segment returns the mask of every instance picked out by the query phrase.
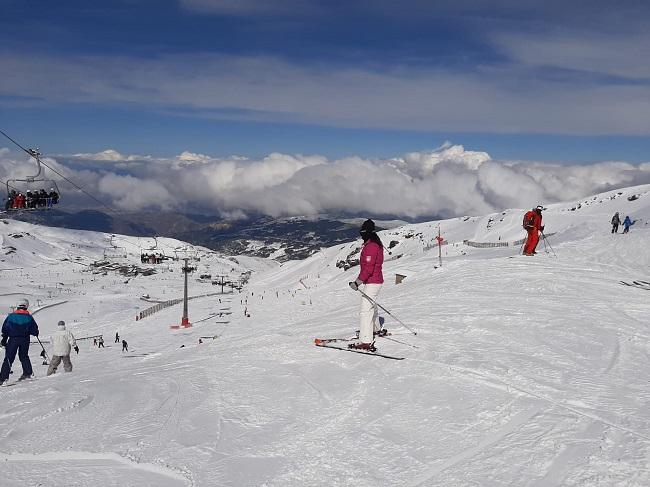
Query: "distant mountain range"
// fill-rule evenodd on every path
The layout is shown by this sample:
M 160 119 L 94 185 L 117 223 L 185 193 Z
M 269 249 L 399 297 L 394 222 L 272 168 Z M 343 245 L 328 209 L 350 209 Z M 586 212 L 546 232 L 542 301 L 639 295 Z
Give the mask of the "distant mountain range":
M 212 216 L 185 214 L 170 212 L 147 212 L 113 215 L 95 210 L 86 210 L 75 212 L 65 212 L 58 210 L 14 213 L 9 216 L 15 219 L 32 223 L 72 229 L 87 230 L 135 236 L 162 236 L 174 238 L 205 247 L 230 255 L 248 255 L 273 258 L 282 261 L 306 258 L 320 249 L 356 239 L 361 219 L 348 219 L 325 216 L 275 218 L 263 216 L 240 220 L 225 220 Z M 405 223 L 400 221 L 387 221 L 383 227 L 390 227 Z

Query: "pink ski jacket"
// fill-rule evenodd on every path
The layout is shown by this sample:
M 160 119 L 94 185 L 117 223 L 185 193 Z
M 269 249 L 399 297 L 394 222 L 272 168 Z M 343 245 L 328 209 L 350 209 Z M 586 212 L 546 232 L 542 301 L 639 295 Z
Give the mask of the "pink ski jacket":
M 385 281 L 383 280 L 382 267 L 384 258 L 382 246 L 372 240 L 368 240 L 363 246 L 360 258 L 360 271 L 358 279 L 367 284 L 381 284 Z

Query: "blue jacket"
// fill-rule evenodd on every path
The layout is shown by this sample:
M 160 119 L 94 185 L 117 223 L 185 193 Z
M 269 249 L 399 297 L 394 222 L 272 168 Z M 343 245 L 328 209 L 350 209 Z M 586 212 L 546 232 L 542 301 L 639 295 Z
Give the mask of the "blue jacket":
M 13 313 L 9 314 L 5 320 L 2 327 L 2 337 L 28 337 L 29 335 L 38 336 L 39 332 L 37 324 L 27 310 L 19 309 Z
M 623 225 L 626 227 L 628 227 L 634 224 L 634 223 L 630 218 L 629 216 L 626 216 L 625 221 L 624 219 Z

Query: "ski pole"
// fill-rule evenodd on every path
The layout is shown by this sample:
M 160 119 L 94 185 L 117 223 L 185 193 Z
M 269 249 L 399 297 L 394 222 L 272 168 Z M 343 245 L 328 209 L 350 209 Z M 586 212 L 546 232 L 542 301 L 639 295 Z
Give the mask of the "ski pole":
M 542 237 L 542 241 L 544 246 L 544 250 L 546 254 L 549 254 L 549 252 L 547 248 L 547 245 L 546 240 L 543 235 Z
M 5 352 L 5 357 L 4 362 L 6 362 L 9 369 L 9 374 L 11 374 L 13 373 L 12 369 L 12 365 L 7 358 L 6 354 Z
M 528 241 L 529 235 L 527 234 L 526 238 L 523 239 L 520 249 L 519 254 L 522 254 L 523 252 L 524 247 Z M 529 227 L 523 227 L 526 229 Z M 528 230 L 527 231 L 528 233 Z
M 42 355 L 46 362 L 42 365 L 47 365 L 47 362 L 49 362 L 49 359 L 46 352 L 44 347 L 38 336 L 37 335 L 37 339 L 42 348 Z
M 416 349 L 421 348 L 417 346 L 403 341 L 392 338 L 393 337 L 384 336 L 383 339 L 385 339 L 398 343 L 399 343 Z
M 12 369 L 12 365 L 9 361 L 7 357 L 6 349 L 6 345 L 4 345 L 3 348 L 4 348 L 5 356 L 3 363 L 3 367 L 4 366 L 4 362 L 6 362 L 9 369 L 9 374 L 11 374 L 14 372 L 10 369 Z
M 382 309 L 392 317 L 406 329 L 408 330 L 415 335 L 417 335 L 417 332 L 416 332 L 412 329 L 406 325 L 391 313 L 391 312 L 371 298 L 365 293 L 359 289 L 358 289 L 361 294 L 367 299 L 375 305 Z
M 550 242 L 548 242 L 548 239 L 542 230 L 541 234 L 542 232 L 543 239 L 545 243 L 545 245 L 548 244 L 548 246 L 551 250 L 556 258 L 557 258 L 557 255 L 553 249 L 550 244 Z

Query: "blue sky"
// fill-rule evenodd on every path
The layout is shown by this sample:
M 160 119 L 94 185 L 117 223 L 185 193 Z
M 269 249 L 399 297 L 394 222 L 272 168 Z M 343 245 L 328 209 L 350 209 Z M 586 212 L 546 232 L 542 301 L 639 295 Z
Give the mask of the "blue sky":
M 0 0 L 0 105 L 2 129 L 29 146 L 39 146 L 48 154 L 95 152 L 110 148 L 125 153 L 171 156 L 186 150 L 218 156 L 236 154 L 257 157 L 273 152 L 344 156 L 383 157 L 433 149 L 448 140 L 474 150 L 487 151 L 495 159 L 539 160 L 578 163 L 608 160 L 649 161 L 650 145 L 650 7 L 643 1 L 606 2 L 601 0 L 560 2 L 410 0 L 400 1 L 127 0 L 101 1 Z

